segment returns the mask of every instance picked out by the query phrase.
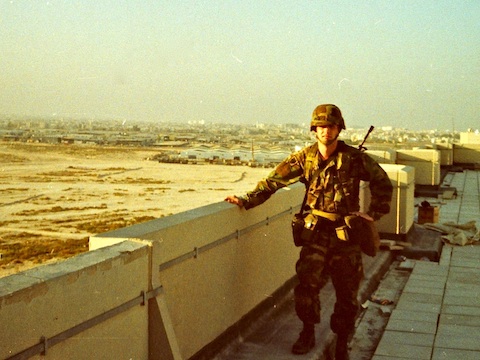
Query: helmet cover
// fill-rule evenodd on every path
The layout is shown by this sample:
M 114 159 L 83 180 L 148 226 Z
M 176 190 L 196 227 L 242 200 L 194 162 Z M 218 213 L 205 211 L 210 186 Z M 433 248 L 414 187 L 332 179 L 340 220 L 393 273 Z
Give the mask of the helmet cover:
M 336 105 L 330 104 L 323 104 L 317 106 L 314 110 L 312 114 L 311 126 L 310 127 L 311 131 L 315 131 L 317 126 L 336 125 L 341 129 L 339 130 L 346 129 L 344 120 L 341 113 L 340 109 Z

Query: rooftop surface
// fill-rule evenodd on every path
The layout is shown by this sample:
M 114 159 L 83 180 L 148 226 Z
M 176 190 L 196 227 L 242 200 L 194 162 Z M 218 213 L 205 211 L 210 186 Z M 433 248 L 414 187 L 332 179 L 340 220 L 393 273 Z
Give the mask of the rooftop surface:
M 480 293 L 480 243 L 461 245 L 442 244 L 442 233 L 414 223 L 414 230 L 409 233 L 408 241 L 418 245 L 419 253 L 411 249 L 409 259 L 397 252 L 381 251 L 374 259 L 365 257 L 365 279 L 362 284 L 360 294 L 363 305 L 356 326 L 356 331 L 350 343 L 350 360 L 372 359 L 378 360 L 413 359 L 480 359 L 480 343 L 477 338 L 480 331 L 480 304 L 478 300 Z M 278 309 L 259 319 L 250 331 L 238 335 L 237 341 L 214 359 L 218 360 L 275 359 L 332 359 L 335 337 L 329 328 L 329 320 L 335 300 L 333 288 L 330 282 L 321 292 L 322 322 L 316 329 L 317 345 L 308 355 L 291 355 L 290 349 L 302 326 L 294 312 L 292 292 L 278 305 Z M 480 219 L 480 171 L 465 170 L 461 172 L 448 172 L 440 189 L 454 189 L 456 197 L 449 190 L 435 198 L 420 197 L 414 200 L 420 202 L 426 200 L 432 205 L 440 207 L 438 224 L 448 223 L 463 224 Z M 431 261 L 425 254 L 438 252 L 438 261 Z M 424 239 L 428 248 L 420 246 Z

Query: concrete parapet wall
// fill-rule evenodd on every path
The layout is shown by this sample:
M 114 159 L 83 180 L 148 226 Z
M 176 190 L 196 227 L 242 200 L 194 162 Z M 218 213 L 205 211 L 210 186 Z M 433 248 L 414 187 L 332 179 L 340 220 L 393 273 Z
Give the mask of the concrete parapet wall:
M 303 183 L 278 191 L 265 205 L 248 211 L 223 202 L 91 237 L 90 242 L 91 251 L 55 264 L 45 265 L 0 279 L 0 339 L 0 358 L 24 359 L 32 356 L 56 359 L 185 359 L 192 356 L 218 337 L 294 277 L 299 249 L 293 246 L 290 223 L 294 212 L 298 211 L 304 192 Z
M 304 195 L 304 185 L 297 184 L 289 188 L 280 190 L 266 203 L 261 206 L 247 211 L 227 203 L 217 203 L 171 216 L 92 237 L 90 241 L 91 249 L 97 249 L 104 245 L 134 237 L 152 242 L 152 287 L 162 286 L 172 326 L 182 358 L 189 358 L 215 339 L 293 277 L 299 249 L 293 246 L 290 224 L 293 214 L 298 209 Z
M 56 264 L 42 266 L 0 279 L 0 359 L 7 359 L 18 355 L 19 360 L 34 356 L 40 358 L 38 349 L 45 352 L 45 358 L 54 359 L 148 359 L 148 306 L 133 305 L 124 309 L 113 317 L 109 318 L 106 313 L 140 297 L 141 293 L 149 290 L 149 249 L 147 245 L 134 242 L 125 242 L 115 246 L 84 254 Z M 106 317 L 99 324 L 94 320 L 100 316 Z

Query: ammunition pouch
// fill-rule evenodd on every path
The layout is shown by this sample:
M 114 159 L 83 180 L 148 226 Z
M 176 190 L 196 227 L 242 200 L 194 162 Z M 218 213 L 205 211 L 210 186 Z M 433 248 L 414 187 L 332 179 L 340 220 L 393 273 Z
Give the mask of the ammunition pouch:
M 313 240 L 316 229 L 317 219 L 315 215 L 307 213 L 302 214 L 298 213 L 295 214 L 291 224 L 293 237 L 294 242 L 295 246 L 303 246 L 312 242 Z
M 329 218 L 325 217 L 323 212 L 315 211 L 312 213 L 299 213 L 295 214 L 291 224 L 293 237 L 295 246 L 303 246 L 312 243 L 319 228 L 326 228 L 335 229 L 338 240 L 342 241 L 347 241 L 359 245 L 363 253 L 369 256 L 375 256 L 379 249 L 380 245 L 380 237 L 378 231 L 374 222 L 357 215 L 349 215 L 340 221 L 341 217 L 335 214 L 328 214 Z
M 336 235 L 338 240 L 343 241 L 349 241 L 350 239 L 349 230 L 348 226 L 344 225 L 335 228 Z
M 349 239 L 359 244 L 362 252 L 369 256 L 375 256 L 379 249 L 380 245 L 380 237 L 378 231 L 374 222 L 357 215 L 350 215 L 345 217 L 345 222 L 348 228 L 348 233 Z

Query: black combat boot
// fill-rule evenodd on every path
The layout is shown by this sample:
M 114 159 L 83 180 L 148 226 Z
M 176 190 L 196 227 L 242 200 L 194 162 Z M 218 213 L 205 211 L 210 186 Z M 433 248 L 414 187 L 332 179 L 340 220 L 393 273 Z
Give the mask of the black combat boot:
M 348 349 L 348 335 L 340 334 L 338 334 L 337 337 L 335 352 L 335 360 L 349 360 Z
M 293 354 L 297 354 L 299 355 L 308 353 L 315 345 L 315 337 L 314 324 L 308 324 L 304 323 L 303 329 L 300 333 L 299 337 L 293 345 L 291 350 Z

